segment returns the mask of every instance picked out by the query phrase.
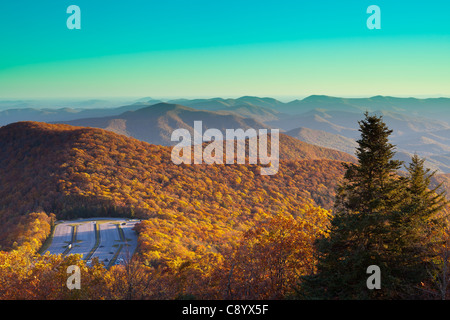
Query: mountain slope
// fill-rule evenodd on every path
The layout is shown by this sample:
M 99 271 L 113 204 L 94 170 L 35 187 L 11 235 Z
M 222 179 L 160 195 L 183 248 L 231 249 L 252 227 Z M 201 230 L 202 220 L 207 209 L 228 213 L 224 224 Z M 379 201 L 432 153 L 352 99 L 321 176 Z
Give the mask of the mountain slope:
M 167 145 L 175 145 L 179 141 L 170 141 L 171 134 L 176 129 L 183 128 L 189 130 L 192 138 L 194 129 L 193 127 L 194 121 L 203 121 L 203 132 L 209 128 L 218 128 L 226 139 L 226 129 L 241 129 L 246 130 L 252 128 L 256 130 L 267 127 L 265 125 L 252 119 L 244 118 L 238 115 L 218 112 L 202 111 L 179 105 L 161 103 L 156 105 L 131 112 L 127 112 L 117 117 L 83 119 L 67 122 L 70 125 L 102 128 L 106 130 L 121 134 L 154 144 Z M 288 136 L 284 134 L 280 133 L 280 160 L 325 159 L 347 161 L 351 162 L 355 160 L 353 157 L 343 152 L 306 143 Z
M 277 111 L 293 114 L 300 114 L 308 111 L 312 109 L 321 109 L 330 111 L 335 110 L 349 112 L 362 113 L 366 111 L 372 111 L 380 110 L 405 113 L 411 115 L 428 117 L 436 120 L 450 122 L 450 117 L 447 110 L 450 106 L 450 98 L 429 98 L 425 99 L 411 98 L 404 98 L 385 96 L 377 96 L 366 98 L 349 98 L 335 97 L 323 95 L 312 95 L 300 100 L 294 100 L 285 104 L 279 105 Z
M 356 138 L 359 134 L 357 130 L 357 121 L 361 118 L 361 114 L 337 111 L 326 111 L 315 109 L 299 115 L 292 116 L 288 118 L 267 122 L 270 126 L 288 131 L 301 127 L 328 132 L 334 134 L 338 134 L 350 138 Z
M 450 147 L 449 124 L 442 121 L 413 116 L 390 111 L 377 111 L 373 113 L 383 116 L 383 120 L 393 132 L 390 138 L 392 143 L 396 146 L 398 151 L 410 155 L 416 153 L 420 156 L 428 159 L 428 165 L 434 169 L 438 169 L 445 173 L 450 172 L 448 165 L 448 161 L 445 155 L 449 153 Z M 322 144 L 314 142 L 314 139 L 319 139 L 317 131 L 315 134 L 310 133 L 308 137 L 301 137 L 302 133 L 295 132 L 295 129 L 299 127 L 326 132 L 330 134 L 342 136 L 351 140 L 359 139 L 358 122 L 362 115 L 358 113 L 348 112 L 333 110 L 315 109 L 299 115 L 294 115 L 290 117 L 266 122 L 269 126 L 283 128 L 288 134 L 301 139 L 310 139 L 305 141 L 341 150 L 346 150 L 343 144 L 342 138 L 338 140 L 334 139 L 328 140 L 328 138 L 322 139 Z
M 446 158 L 447 157 L 439 157 L 435 156 L 437 157 L 422 157 L 426 159 L 425 160 L 424 166 L 429 169 L 433 171 L 437 170 L 439 174 L 445 174 L 446 172 L 450 172 L 450 157 Z M 399 150 L 395 153 L 394 159 L 397 160 L 403 161 L 405 165 L 408 165 L 411 161 L 411 159 L 414 154 L 415 153 L 411 153 Z
M 354 154 L 357 144 L 354 140 L 340 135 L 334 134 L 329 133 L 324 131 L 300 127 L 295 129 L 289 130 L 286 134 L 290 136 L 310 144 L 318 145 L 327 148 L 334 149 L 345 152 L 350 154 Z
M 327 160 L 281 160 L 279 173 L 273 176 L 260 176 L 258 165 L 174 165 L 171 160 L 171 148 L 150 144 L 105 130 L 59 124 L 49 124 L 34 122 L 19 122 L 0 128 L 0 245 L 4 248 L 10 248 L 17 239 L 13 235 L 24 219 L 28 219 L 28 213 L 35 211 L 55 214 L 58 219 L 94 216 L 135 216 L 152 220 L 164 219 L 172 224 L 174 230 L 191 234 L 195 226 L 197 242 L 218 246 L 233 239 L 238 234 L 263 217 L 285 212 L 296 215 L 298 207 L 311 199 L 316 204 L 328 208 L 332 206 L 335 188 L 344 171 L 341 161 Z M 312 153 L 306 150 L 299 158 L 311 159 Z M 324 148 L 311 146 L 316 153 L 325 152 Z M 285 145 L 296 140 L 287 135 Z M 294 150 L 299 151 L 306 143 L 300 143 Z M 186 243 L 192 243 L 193 239 L 186 236 Z M 292 149 L 287 158 L 295 156 Z M 337 151 L 331 149 L 332 154 L 339 155 Z
M 175 269 L 195 257 L 203 257 L 210 253 L 223 253 L 240 240 L 244 231 L 279 214 L 287 214 L 299 218 L 316 219 L 315 213 L 327 214 L 312 207 L 317 205 L 332 209 L 335 189 L 344 173 L 343 161 L 327 160 L 281 160 L 278 174 L 271 176 L 260 176 L 258 165 L 174 165 L 170 159 L 171 148 L 147 143 L 100 129 L 30 122 L 20 122 L 0 128 L 0 249 L 4 250 L 17 247 L 27 238 L 38 244 L 49 233 L 52 212 L 59 219 L 71 219 L 79 217 L 108 216 L 140 217 L 146 220 L 138 227 L 140 248 L 138 254 L 145 257 L 147 266 L 169 265 Z M 285 145 L 297 140 L 286 135 Z M 307 159 L 312 155 L 305 151 L 302 156 Z M 309 145 L 301 142 L 297 147 Z
M 214 110 L 225 109 L 231 107 L 242 105 L 247 105 L 259 107 L 272 109 L 276 111 L 276 108 L 285 104 L 273 98 L 266 97 L 266 98 L 257 97 L 249 96 L 244 96 L 236 99 L 230 98 L 226 99 L 222 98 L 200 99 L 181 99 L 169 100 L 168 103 L 175 104 L 180 104 L 194 108 L 198 109 L 207 110 Z
M 6 124 L 22 121 L 40 121 L 44 122 L 67 121 L 81 118 L 94 117 L 105 117 L 120 114 L 127 111 L 136 110 L 152 104 L 146 103 L 137 103 L 120 107 L 108 108 L 80 109 L 74 108 L 16 108 L 0 111 L 0 125 L 8 125 Z
M 312 160 L 321 159 L 334 160 L 348 162 L 356 162 L 356 158 L 348 153 L 334 149 L 316 145 L 311 144 L 297 139 L 288 135 L 280 133 L 280 160 Z
M 155 105 L 123 113 L 117 116 L 96 118 L 88 118 L 65 122 L 70 125 L 94 127 L 105 129 L 121 134 L 133 137 L 140 140 L 154 144 L 167 145 L 173 145 L 177 143 L 171 141 L 171 135 L 174 130 L 183 128 L 189 130 L 192 137 L 194 130 L 194 121 L 203 121 L 203 130 L 210 128 L 217 128 L 223 132 L 227 129 L 236 129 L 241 128 L 244 130 L 251 128 L 257 129 L 268 128 L 268 126 L 253 119 L 245 118 L 236 114 L 223 114 L 219 112 L 198 110 L 177 104 L 160 103 Z
M 401 141 L 399 145 L 403 150 L 410 150 L 414 153 L 418 153 L 419 155 L 426 156 L 434 155 L 438 154 L 439 155 L 443 155 L 450 152 L 450 144 L 441 143 L 433 139 L 429 138 L 425 136 L 420 136 L 415 139 L 409 139 L 405 141 Z
M 288 117 L 288 115 L 280 113 L 274 110 L 258 106 L 251 104 L 241 104 L 243 105 L 238 105 L 217 110 L 220 112 L 224 113 L 228 112 L 233 113 L 240 115 L 244 117 L 252 118 L 256 120 L 261 122 L 278 120 L 282 118 Z

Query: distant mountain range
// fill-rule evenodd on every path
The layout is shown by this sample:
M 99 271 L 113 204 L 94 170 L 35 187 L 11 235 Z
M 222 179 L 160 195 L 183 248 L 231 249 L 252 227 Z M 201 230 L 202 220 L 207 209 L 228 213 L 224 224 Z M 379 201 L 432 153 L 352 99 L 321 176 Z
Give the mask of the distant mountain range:
M 286 104 L 274 98 L 263 98 L 257 97 L 245 96 L 235 99 L 225 99 L 221 98 L 203 99 L 192 99 L 194 100 L 184 99 L 171 100 L 167 103 L 174 103 L 181 104 L 195 108 L 199 109 L 208 110 L 221 110 L 226 108 L 244 105 L 257 106 L 263 108 L 276 110 Z
M 259 129 L 267 129 L 268 126 L 258 121 L 251 118 L 246 118 L 234 113 L 223 113 L 212 111 L 199 110 L 177 104 L 159 103 L 152 106 L 145 107 L 134 111 L 128 111 L 116 116 L 82 119 L 63 122 L 75 126 L 80 126 L 100 128 L 133 137 L 140 140 L 154 144 L 165 145 L 175 145 L 179 141 L 171 142 L 171 133 L 176 129 L 183 128 L 189 130 L 192 136 L 194 132 L 194 121 L 203 121 L 203 130 L 210 128 L 215 128 L 220 130 L 225 133 L 225 129 L 235 129 L 242 128 L 244 131 L 250 128 Z
M 26 120 L 61 123 L 67 123 L 74 125 L 102 128 L 155 144 L 171 145 L 170 136 L 174 129 L 185 128 L 191 131 L 195 120 L 202 120 L 205 128 L 217 128 L 223 131 L 227 128 L 278 128 L 290 136 L 308 143 L 354 154 L 355 142 L 359 137 L 358 122 L 366 111 L 382 115 L 385 122 L 393 131 L 390 141 L 397 146 L 397 158 L 408 161 L 411 155 L 416 153 L 427 159 L 426 166 L 450 174 L 450 98 L 436 98 L 424 99 L 378 96 L 367 98 L 344 98 L 319 95 L 313 95 L 300 100 L 284 102 L 268 97 L 256 97 L 246 96 L 235 99 L 216 98 L 206 99 L 177 99 L 164 102 L 148 97 L 133 101 L 120 107 L 103 108 L 95 107 L 106 103 L 102 100 L 91 100 L 92 104 L 89 108 L 89 100 L 77 103 L 83 108 L 33 108 L 32 102 L 28 102 L 24 105 L 19 103 L 0 101 L 0 105 L 4 108 L 9 104 L 15 108 L 0 111 L 0 125 Z
M 312 129 L 308 128 L 300 127 L 287 131 L 286 134 L 293 137 L 305 142 L 316 145 L 319 145 L 323 147 L 340 150 L 349 154 L 354 154 L 357 144 L 355 140 L 341 135 L 335 134 L 330 133 L 325 131 Z
M 81 108 L 77 109 L 73 108 L 40 108 L 32 107 L 8 109 L 6 110 L 0 111 L 0 125 L 5 125 L 20 121 L 40 121 L 44 122 L 61 121 L 66 121 L 83 118 L 94 117 L 103 117 L 122 113 L 126 111 L 136 110 L 147 105 L 140 103 L 135 103 L 135 104 L 111 108 L 101 108 L 85 109 Z
M 414 116 L 420 116 L 443 121 L 450 122 L 450 98 L 430 98 L 426 99 L 408 98 L 402 98 L 386 96 L 376 96 L 368 98 L 348 98 L 334 97 L 323 95 L 312 95 L 300 100 L 294 100 L 286 103 L 272 98 L 265 97 L 265 98 L 245 96 L 237 99 L 225 99 L 221 98 L 203 99 L 181 99 L 168 102 L 170 102 L 207 110 L 217 110 L 238 105 L 249 104 L 274 110 L 281 113 L 290 114 L 301 114 L 314 109 L 321 109 L 331 111 L 345 111 L 359 114 L 368 111 L 375 111 L 379 110 L 403 113 Z

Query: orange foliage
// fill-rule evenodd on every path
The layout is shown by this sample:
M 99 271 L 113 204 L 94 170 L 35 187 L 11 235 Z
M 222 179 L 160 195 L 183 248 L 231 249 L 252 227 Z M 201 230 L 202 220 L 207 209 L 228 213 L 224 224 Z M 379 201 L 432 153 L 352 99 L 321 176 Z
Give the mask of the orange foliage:
M 109 299 L 122 298 L 172 298 L 194 295 L 200 298 L 282 297 L 290 292 L 295 276 L 311 270 L 313 261 L 312 241 L 323 232 L 328 212 L 318 207 L 331 208 L 334 197 L 334 189 L 344 172 L 341 161 L 332 160 L 282 160 L 278 174 L 271 176 L 260 176 L 258 165 L 174 165 L 171 161 L 171 148 L 153 145 L 99 129 L 85 128 L 29 122 L 13 124 L 0 128 L 0 154 L 0 159 L 0 249 L 13 251 L 0 253 L 4 263 L 1 275 L 4 288 L 21 287 L 24 292 L 12 293 L 5 288 L 0 295 L 4 298 L 62 298 L 96 297 Z M 67 276 L 63 267 L 70 263 L 84 263 L 72 257 L 44 257 L 34 255 L 49 233 L 53 220 L 94 216 L 117 216 L 136 217 L 144 219 L 137 227 L 139 245 L 136 258 L 140 262 L 132 268 L 114 267 L 110 270 L 99 269 L 82 269 L 92 275 L 92 292 L 84 291 L 75 296 L 62 287 Z M 259 288 L 246 288 L 243 282 L 251 268 L 262 281 Z M 267 261 L 263 259 L 266 249 L 274 253 Z M 253 265 L 244 259 L 246 255 L 252 256 Z M 283 277 L 274 277 L 283 268 Z M 99 290 L 94 283 L 103 284 L 104 288 Z M 262 287 L 270 289 L 264 295 Z M 100 279 L 109 279 L 107 285 Z M 298 233 L 293 227 L 302 229 Z

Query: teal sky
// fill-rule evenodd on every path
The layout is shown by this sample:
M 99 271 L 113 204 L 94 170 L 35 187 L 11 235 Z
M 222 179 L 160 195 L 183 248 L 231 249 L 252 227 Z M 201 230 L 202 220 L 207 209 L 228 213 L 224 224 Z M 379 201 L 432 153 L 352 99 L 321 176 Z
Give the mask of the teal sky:
M 134 97 L 235 97 L 245 95 L 281 97 L 301 97 L 313 94 L 323 94 L 339 96 L 370 96 L 375 95 L 412 96 L 450 96 L 450 1 L 359 0 L 323 1 L 207 0 L 162 1 L 43 0 L 39 1 L 0 1 L 0 98 L 103 97 L 127 96 Z M 66 28 L 67 7 L 73 4 L 81 8 L 81 30 L 70 30 Z M 368 5 L 378 5 L 381 10 L 381 30 L 369 30 L 366 25 Z

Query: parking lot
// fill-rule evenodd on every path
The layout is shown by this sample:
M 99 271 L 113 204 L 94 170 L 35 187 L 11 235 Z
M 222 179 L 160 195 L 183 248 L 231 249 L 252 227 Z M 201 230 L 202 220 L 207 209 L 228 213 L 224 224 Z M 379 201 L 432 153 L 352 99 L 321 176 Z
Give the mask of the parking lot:
M 126 263 L 131 257 L 137 246 L 137 235 L 133 228 L 140 221 L 136 220 L 105 218 L 95 218 L 91 219 L 83 219 L 67 221 L 58 221 L 55 227 L 51 243 L 44 253 L 69 255 L 67 254 L 80 254 L 83 258 L 89 264 L 92 259 L 96 257 L 107 267 L 117 264 Z

